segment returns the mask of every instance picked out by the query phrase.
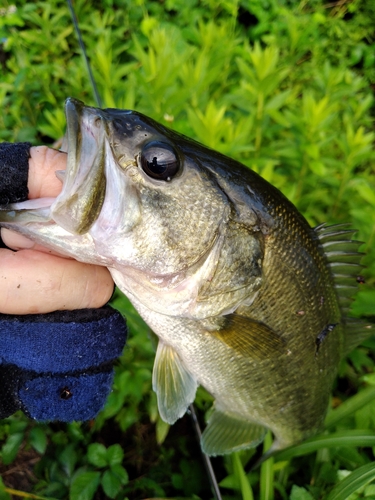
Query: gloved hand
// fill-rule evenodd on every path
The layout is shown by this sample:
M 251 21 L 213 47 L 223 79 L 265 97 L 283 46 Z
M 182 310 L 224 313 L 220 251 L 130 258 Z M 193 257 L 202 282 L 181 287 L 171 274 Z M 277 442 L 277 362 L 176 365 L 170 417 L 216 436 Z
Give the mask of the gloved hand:
M 93 418 L 101 409 L 111 388 L 113 376 L 113 362 L 121 353 L 126 342 L 127 334 L 126 323 L 121 314 L 108 306 L 98 308 L 88 308 L 65 311 L 61 310 L 40 314 L 27 314 L 14 316 L 9 314 L 0 314 L 0 418 L 6 418 L 20 408 L 26 415 L 41 421 L 62 421 L 85 420 Z M 0 202 L 4 204 L 27 199 L 30 143 L 11 144 L 3 142 L 0 146 Z M 4 299 L 2 304 L 0 291 L 0 311 L 7 312 L 27 313 L 30 309 L 29 304 L 33 298 L 11 304 Z M 57 260 L 57 266 L 77 266 L 78 271 L 85 265 L 44 254 L 45 261 L 53 257 Z M 108 277 L 102 273 L 102 282 L 108 286 Z M 48 302 L 46 307 L 41 306 L 39 310 L 48 311 Z M 43 253 L 36 260 L 43 263 Z M 35 260 L 31 259 L 29 266 L 34 266 Z M 24 265 L 25 259 L 18 260 Z M 32 268 L 31 273 L 39 271 Z M 62 302 L 66 302 L 62 293 Z M 73 281 L 72 288 L 77 285 Z M 26 268 L 28 263 L 26 253 Z M 8 233 L 8 240 L 12 240 Z

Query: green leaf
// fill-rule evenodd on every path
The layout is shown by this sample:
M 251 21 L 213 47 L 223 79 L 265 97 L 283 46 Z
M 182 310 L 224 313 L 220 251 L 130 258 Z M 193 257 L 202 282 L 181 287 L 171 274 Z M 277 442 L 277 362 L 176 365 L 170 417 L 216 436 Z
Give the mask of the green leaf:
M 327 174 L 327 170 L 326 167 L 323 162 L 319 161 L 310 161 L 310 168 L 314 174 L 315 174 L 320 177 L 324 176 Z
M 77 473 L 72 482 L 70 490 L 69 500 L 90 500 L 93 498 L 96 491 L 100 483 L 100 472 L 82 471 Z
M 375 462 L 372 462 L 359 468 L 354 471 L 334 487 L 330 493 L 325 500 L 343 500 L 347 499 L 350 495 L 358 490 L 370 482 L 375 479 Z
M 67 476 L 69 478 L 72 476 L 78 459 L 74 444 L 70 444 L 64 448 L 62 452 L 58 456 L 58 460 Z
M 4 465 L 8 465 L 14 460 L 23 441 L 24 435 L 23 433 L 14 433 L 9 436 L 6 441 L 1 450 L 2 461 Z
M 102 468 L 106 467 L 108 464 L 107 449 L 103 444 L 99 443 L 91 443 L 88 447 L 87 456 L 89 463 L 97 467 Z
M 10 429 L 10 433 L 14 434 L 15 433 L 21 433 L 25 431 L 28 425 L 27 421 L 25 420 L 15 420 L 11 422 Z
M 120 491 L 122 487 L 122 485 L 121 481 L 116 474 L 115 474 L 110 470 L 106 470 L 103 475 L 101 481 L 102 486 L 105 493 L 109 498 L 115 498 L 116 496 Z
M 44 428 L 39 427 L 35 427 L 30 431 L 29 440 L 31 446 L 39 453 L 43 455 L 45 451 L 47 446 L 47 438 L 46 433 Z
M 127 472 L 124 468 L 124 467 L 118 464 L 113 466 L 112 466 L 110 470 L 118 477 L 123 485 L 127 484 L 129 480 L 129 477 Z
M 158 25 L 159 24 L 157 19 L 151 17 L 147 17 L 143 19 L 141 23 L 140 28 L 142 32 L 145 36 L 149 36 L 153 29 L 155 29 Z
M 178 473 L 175 473 L 171 475 L 171 481 L 174 488 L 179 490 L 183 490 L 184 486 L 184 479 L 182 474 Z
M 290 499 L 291 500 L 314 500 L 314 498 L 305 488 L 297 486 L 298 485 L 293 485 L 291 492 Z
M 119 444 L 115 444 L 110 446 L 107 450 L 107 461 L 108 463 L 111 467 L 122 463 L 124 455 L 124 453 L 120 445 Z

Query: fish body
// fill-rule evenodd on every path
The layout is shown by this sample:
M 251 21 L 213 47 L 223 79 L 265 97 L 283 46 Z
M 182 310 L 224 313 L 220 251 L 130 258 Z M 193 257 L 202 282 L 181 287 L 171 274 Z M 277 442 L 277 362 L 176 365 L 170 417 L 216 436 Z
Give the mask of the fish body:
M 0 213 L 1 225 L 14 229 L 48 247 L 81 261 L 107 266 L 119 288 L 124 292 L 159 339 L 153 374 L 153 384 L 162 418 L 172 424 L 183 415 L 200 384 L 215 398 L 214 409 L 202 439 L 203 450 L 212 456 L 258 445 L 268 428 L 275 434 L 274 449 L 290 446 L 322 428 L 339 362 L 346 352 L 370 333 L 360 325 L 347 319 L 345 314 L 355 289 L 359 265 L 358 243 L 349 239 L 353 231 L 341 226 L 311 228 L 295 207 L 275 188 L 250 169 L 179 134 L 136 112 L 85 107 L 80 101 L 68 99 L 66 104 L 68 161 L 62 191 L 56 199 L 28 201 L 5 208 Z

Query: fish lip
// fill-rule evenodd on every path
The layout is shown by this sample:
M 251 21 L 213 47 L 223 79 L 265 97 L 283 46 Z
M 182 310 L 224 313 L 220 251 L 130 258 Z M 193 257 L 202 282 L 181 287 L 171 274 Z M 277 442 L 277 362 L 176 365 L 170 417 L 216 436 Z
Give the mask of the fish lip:
M 83 102 L 77 99 L 69 97 L 65 102 L 65 113 L 67 125 L 66 138 L 67 136 L 67 165 L 65 173 L 70 177 L 76 177 L 80 167 L 79 163 L 81 152 L 82 143 L 84 138 L 85 132 L 94 135 L 93 127 L 86 127 L 85 131 L 82 130 L 82 122 L 85 109 L 89 112 L 97 114 L 100 120 L 99 112 L 102 110 L 87 107 Z
M 80 116 L 78 110 L 82 111 L 83 103 L 73 98 L 67 98 L 65 104 L 65 111 L 67 126 L 66 134 L 67 158 L 67 165 L 65 175 L 71 175 L 75 172 L 76 168 L 75 169 L 76 164 L 78 145 L 78 139 L 80 136 L 80 124 L 79 120 Z
M 67 151 L 67 163 L 62 190 L 51 207 L 51 217 L 59 226 L 74 234 L 84 234 L 88 231 L 100 213 L 105 193 L 105 177 L 104 172 L 106 132 L 105 117 L 102 110 L 85 106 L 83 102 L 73 98 L 68 98 L 65 103 L 65 110 L 67 125 L 65 144 Z

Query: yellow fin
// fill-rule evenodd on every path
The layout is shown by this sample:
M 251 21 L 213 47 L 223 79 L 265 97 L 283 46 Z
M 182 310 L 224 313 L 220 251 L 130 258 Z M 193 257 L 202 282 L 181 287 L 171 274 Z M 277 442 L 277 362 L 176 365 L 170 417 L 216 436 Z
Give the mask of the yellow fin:
M 169 424 L 173 424 L 178 419 L 184 415 L 188 406 L 194 401 L 197 387 L 197 382 L 185 368 L 177 353 L 169 346 L 161 341 L 159 341 L 155 361 L 152 380 L 153 388 L 157 395 L 159 413 L 162 419 Z
M 285 343 L 280 336 L 265 324 L 246 317 L 235 314 L 226 315 L 224 326 L 219 330 L 212 333 L 218 338 L 242 356 L 260 360 L 280 355 L 286 353 Z
M 210 418 L 207 426 L 202 435 L 201 444 L 203 452 L 211 456 L 221 455 L 231 453 L 239 450 L 256 446 L 263 441 L 266 431 L 264 427 L 258 424 L 252 423 L 226 412 L 215 410 Z

